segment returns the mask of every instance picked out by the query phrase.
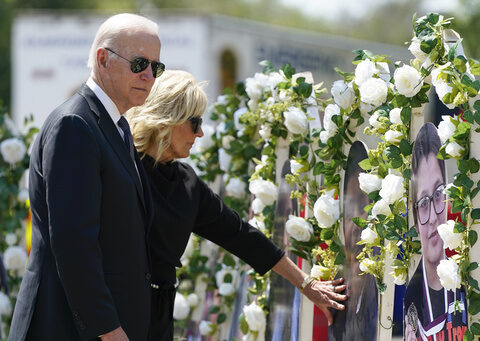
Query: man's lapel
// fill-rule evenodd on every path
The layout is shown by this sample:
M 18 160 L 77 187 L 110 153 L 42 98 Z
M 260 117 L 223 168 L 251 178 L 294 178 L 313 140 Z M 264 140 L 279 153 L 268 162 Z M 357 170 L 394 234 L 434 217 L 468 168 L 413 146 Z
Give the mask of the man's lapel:
M 135 184 L 138 194 L 144 208 L 146 209 L 144 195 L 141 183 L 133 162 L 126 147 L 124 142 L 121 137 L 115 124 L 106 110 L 100 101 L 89 87 L 84 84 L 79 90 L 79 94 L 85 98 L 91 109 L 98 117 L 98 123 L 105 137 L 109 142 L 112 148 L 116 153 L 118 157 L 130 175 Z M 144 186 L 148 186 L 148 183 L 144 183 Z

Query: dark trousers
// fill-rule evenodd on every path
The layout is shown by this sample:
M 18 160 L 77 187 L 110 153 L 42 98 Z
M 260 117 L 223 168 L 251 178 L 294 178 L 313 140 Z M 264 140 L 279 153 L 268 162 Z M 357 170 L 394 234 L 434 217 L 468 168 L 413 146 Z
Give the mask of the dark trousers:
M 173 323 L 173 310 L 176 291 L 174 287 L 169 285 L 159 288 L 161 289 L 152 289 L 151 320 L 149 334 L 149 341 L 172 341 L 174 328 Z

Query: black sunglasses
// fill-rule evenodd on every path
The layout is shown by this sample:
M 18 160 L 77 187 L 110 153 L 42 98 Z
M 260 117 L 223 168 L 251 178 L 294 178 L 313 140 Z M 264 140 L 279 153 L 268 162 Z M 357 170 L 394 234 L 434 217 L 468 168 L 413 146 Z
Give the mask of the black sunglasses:
M 146 58 L 142 57 L 137 57 L 132 60 L 130 60 L 122 56 L 111 49 L 107 47 L 105 49 L 110 52 L 127 61 L 130 63 L 130 68 L 133 73 L 139 73 L 147 69 L 149 64 L 151 64 L 152 72 L 154 78 L 158 78 L 165 70 L 165 66 L 163 63 L 155 61 L 151 61 Z
M 192 130 L 194 134 L 197 134 L 202 125 L 203 119 L 199 117 L 192 117 L 187 120 L 191 122 L 191 124 Z

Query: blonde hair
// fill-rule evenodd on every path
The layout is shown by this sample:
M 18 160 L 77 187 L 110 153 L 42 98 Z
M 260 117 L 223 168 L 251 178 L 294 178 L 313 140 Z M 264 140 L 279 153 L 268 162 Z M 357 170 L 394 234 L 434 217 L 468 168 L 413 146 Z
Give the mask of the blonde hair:
M 87 64 L 87 67 L 93 71 L 96 67 L 97 50 L 102 47 L 108 47 L 114 49 L 118 49 L 117 42 L 119 36 L 127 33 L 139 28 L 145 29 L 146 30 L 153 34 L 158 34 L 158 25 L 154 22 L 140 15 L 128 13 L 122 13 L 109 17 L 98 29 L 91 47 Z
M 156 80 L 147 99 L 143 105 L 131 109 L 125 114 L 129 122 L 135 145 L 138 151 L 142 156 L 155 145 L 157 147 L 156 160 L 158 162 L 163 152 L 170 147 L 172 127 L 178 125 L 182 124 L 192 117 L 201 117 L 206 109 L 207 99 L 205 92 L 202 88 L 204 84 L 199 84 L 191 74 L 185 71 L 175 70 L 167 70 Z

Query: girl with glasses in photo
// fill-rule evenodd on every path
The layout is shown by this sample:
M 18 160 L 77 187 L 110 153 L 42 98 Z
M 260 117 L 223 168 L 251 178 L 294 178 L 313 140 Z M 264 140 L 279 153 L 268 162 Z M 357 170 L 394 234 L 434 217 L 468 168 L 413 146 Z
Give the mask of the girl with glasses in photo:
M 421 243 L 422 258 L 407 287 L 404 302 L 405 341 L 421 340 L 444 341 L 462 340 L 467 326 L 467 316 L 465 295 L 463 290 L 457 289 L 455 293 L 444 289 L 437 273 L 437 267 L 442 259 L 446 258 L 443 241 L 437 230 L 439 225 L 446 223 L 447 209 L 447 199 L 445 193 L 446 179 L 445 162 L 437 158 L 441 143 L 434 124 L 428 123 L 421 128 L 416 139 L 413 151 L 411 187 L 413 206 L 413 215 L 415 224 Z M 455 303 L 460 310 L 455 311 Z

